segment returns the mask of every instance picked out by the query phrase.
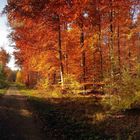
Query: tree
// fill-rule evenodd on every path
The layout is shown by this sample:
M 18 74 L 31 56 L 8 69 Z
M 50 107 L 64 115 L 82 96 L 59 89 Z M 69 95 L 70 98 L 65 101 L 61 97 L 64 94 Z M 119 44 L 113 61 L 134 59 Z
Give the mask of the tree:
M 9 0 L 6 9 L 12 32 L 10 36 L 15 44 L 17 50 L 15 53 L 17 64 L 21 66 L 25 83 L 30 83 L 31 75 L 35 75 L 36 79 L 48 79 L 50 83 L 55 84 L 61 83 L 61 87 L 63 88 L 65 83 L 65 76 L 70 75 L 82 83 L 97 81 L 102 81 L 109 75 L 112 80 L 121 79 L 121 72 L 123 71 L 123 67 L 129 67 L 130 71 L 133 71 L 136 60 L 136 56 L 138 56 L 138 48 L 136 48 L 139 34 L 136 30 L 139 28 L 138 19 L 138 8 L 140 4 L 138 0 L 97 0 L 93 1 L 85 0 L 80 1 L 78 0 L 55 0 L 51 1 L 45 0 L 25 0 L 21 1 L 13 0 Z
M 16 76 L 16 83 L 22 83 L 22 72 L 21 71 L 17 71 Z

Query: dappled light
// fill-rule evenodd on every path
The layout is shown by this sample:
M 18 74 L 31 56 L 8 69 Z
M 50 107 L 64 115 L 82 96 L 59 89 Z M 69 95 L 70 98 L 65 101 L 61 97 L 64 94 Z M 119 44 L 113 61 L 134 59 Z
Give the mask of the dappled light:
M 48 138 L 49 137 L 56 139 L 59 137 L 61 139 L 96 139 L 96 138 L 100 140 L 103 139 L 107 140 L 110 139 L 115 139 L 120 138 L 128 139 L 130 135 L 135 139 L 137 140 L 138 139 L 140 135 L 139 131 L 140 127 L 138 121 L 139 123 L 139 117 L 140 109 L 138 114 L 132 113 L 128 114 L 126 110 L 126 112 L 122 112 L 114 113 L 108 112 L 108 109 L 103 107 L 100 103 L 96 104 L 93 98 L 87 98 L 65 99 L 67 100 L 61 99 L 43 99 L 37 98 L 33 97 L 35 98 L 29 98 L 29 101 L 33 107 L 37 110 L 38 115 L 42 121 L 44 127 L 43 128 Z
M 25 100 L 25 96 L 17 95 L 6 95 L 4 98 L 7 100 L 8 104 L 4 104 L 4 106 L 2 105 L 0 105 L 0 110 L 7 110 L 7 112 L 11 111 L 9 112 L 15 112 L 20 115 L 22 116 L 29 117 L 31 116 L 31 113 L 25 108 L 27 107 L 22 107 L 21 109 L 21 107 L 16 105 L 15 102 L 17 103 L 18 102 L 23 102 Z M 3 105 L 3 102 L 2 103 Z M 10 104 L 12 105 L 9 105 Z

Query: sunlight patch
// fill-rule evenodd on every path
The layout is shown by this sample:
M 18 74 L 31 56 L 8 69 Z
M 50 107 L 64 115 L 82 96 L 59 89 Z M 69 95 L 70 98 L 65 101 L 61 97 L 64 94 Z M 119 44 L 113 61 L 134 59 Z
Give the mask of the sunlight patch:
M 21 109 L 20 112 L 21 115 L 26 117 L 30 117 L 32 114 L 32 113 L 25 109 Z

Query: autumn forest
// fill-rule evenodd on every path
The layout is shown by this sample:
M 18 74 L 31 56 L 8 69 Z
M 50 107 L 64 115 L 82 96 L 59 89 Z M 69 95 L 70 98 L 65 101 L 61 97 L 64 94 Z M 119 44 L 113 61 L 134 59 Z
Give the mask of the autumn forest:
M 70 77 L 74 77 L 75 80 L 81 83 L 101 81 L 108 77 L 118 79 L 125 68 L 131 73 L 134 74 L 136 70 L 137 65 L 140 61 L 139 54 L 140 56 L 139 35 L 140 22 L 139 9 L 139 0 L 106 0 L 108 1 L 100 0 L 85 0 L 81 1 L 75 0 L 50 1 L 46 0 L 29 0 L 20 2 L 16 0 L 10 0 L 9 4 L 6 8 L 10 24 L 13 30 L 10 36 L 13 42 L 15 42 L 17 51 L 15 53 L 16 59 L 22 70 L 24 76 L 24 80 L 29 84 L 33 84 L 29 76 L 33 75 L 38 76 L 37 79 L 47 79 L 52 84 L 65 84 L 65 78 Z
M 3 10 L 3 14 L 7 16 L 11 31 L 8 37 L 15 50 L 14 53 L 16 64 L 20 69 L 17 71 L 12 71 L 6 65 L 10 56 L 3 48 L 0 52 L 1 72 L 0 76 L 1 78 L 0 83 L 3 93 L 10 86 L 9 93 L 20 92 L 20 97 L 25 95 L 32 109 L 37 120 L 41 120 L 41 124 L 43 128 L 42 132 L 51 140 L 133 140 L 138 140 L 140 136 L 140 77 L 140 0 L 7 0 L 7 4 Z M 10 96 L 6 92 L 1 94 L 0 99 L 8 100 L 4 96 Z M 16 94 L 12 100 L 14 104 L 19 98 Z M 37 140 L 37 135 L 35 137 L 30 140 Z M 20 139 L 16 136 L 12 138 Z M 40 139 L 46 140 L 41 136 Z

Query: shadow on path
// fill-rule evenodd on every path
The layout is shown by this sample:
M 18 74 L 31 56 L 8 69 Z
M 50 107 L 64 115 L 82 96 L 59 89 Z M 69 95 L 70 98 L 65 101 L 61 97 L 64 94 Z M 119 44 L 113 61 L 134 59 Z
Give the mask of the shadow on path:
M 132 113 L 128 114 L 121 112 L 116 113 L 112 113 L 110 114 L 105 111 L 109 109 L 103 106 L 98 102 L 96 102 L 94 98 L 79 98 L 71 99 L 73 98 L 63 99 L 51 99 L 37 98 L 33 97 L 35 98 L 29 98 L 29 101 L 32 106 L 42 121 L 43 129 L 46 135 L 49 140 L 119 140 L 125 140 L 129 139 L 138 140 L 140 137 L 140 117 L 138 113 L 134 114 Z

